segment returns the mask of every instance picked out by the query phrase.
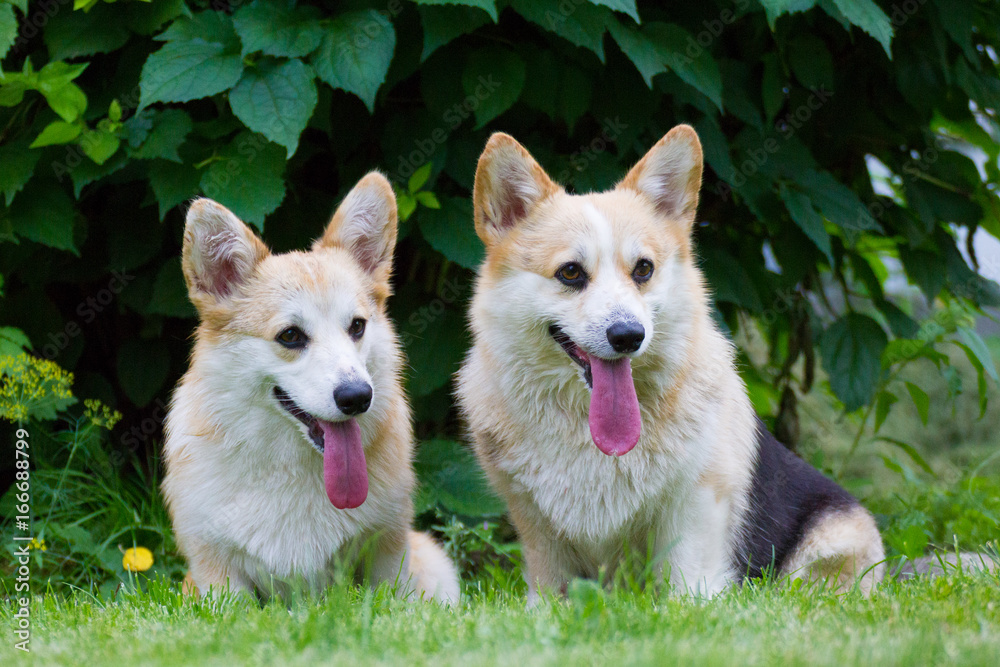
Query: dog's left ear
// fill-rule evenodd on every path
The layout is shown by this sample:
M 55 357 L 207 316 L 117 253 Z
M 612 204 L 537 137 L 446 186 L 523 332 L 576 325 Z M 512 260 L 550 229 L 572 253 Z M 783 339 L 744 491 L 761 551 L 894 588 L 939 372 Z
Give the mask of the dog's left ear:
M 695 130 L 690 125 L 680 125 L 673 128 L 651 148 L 618 185 L 616 189 L 627 189 L 635 191 L 646 197 L 667 218 L 680 222 L 689 227 L 694 223 L 703 169 L 703 151 Z
M 380 282 L 388 282 L 391 273 L 392 261 L 397 235 L 397 208 L 395 196 L 391 184 L 383 175 L 377 172 L 371 172 L 361 179 L 342 201 L 321 238 L 315 242 L 314 247 L 340 247 L 350 251 L 362 268 Z

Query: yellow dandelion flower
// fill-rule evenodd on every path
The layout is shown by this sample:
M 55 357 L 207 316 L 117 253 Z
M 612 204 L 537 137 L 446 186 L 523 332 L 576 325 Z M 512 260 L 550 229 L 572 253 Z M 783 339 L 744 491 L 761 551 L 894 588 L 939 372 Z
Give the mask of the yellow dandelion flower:
M 124 569 L 133 572 L 143 572 L 148 570 L 153 565 L 154 561 L 153 555 L 151 551 L 144 547 L 128 548 L 124 552 L 122 563 Z

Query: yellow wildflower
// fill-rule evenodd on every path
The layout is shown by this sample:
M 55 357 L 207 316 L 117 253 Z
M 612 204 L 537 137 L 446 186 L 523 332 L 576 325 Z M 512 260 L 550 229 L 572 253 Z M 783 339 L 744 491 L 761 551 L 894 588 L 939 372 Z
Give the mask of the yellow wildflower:
M 128 571 L 137 572 L 143 572 L 148 570 L 154 564 L 154 559 L 150 550 L 144 547 L 127 548 L 124 552 L 122 563 L 124 569 Z
M 28 550 L 35 549 L 42 551 L 47 551 L 47 547 L 46 543 L 44 539 L 38 541 L 36 538 L 32 538 L 28 546 Z
M 110 430 L 121 420 L 122 416 L 120 412 L 113 410 L 96 399 L 84 399 L 85 410 L 84 414 L 94 425 Z
M 52 409 L 52 401 L 72 401 L 73 397 L 70 389 L 73 382 L 73 374 L 63 369 L 53 361 L 34 357 L 23 353 L 16 356 L 0 355 L 0 418 L 13 422 L 23 422 L 36 410 L 43 410 L 43 416 L 55 417 L 54 413 L 47 415 Z

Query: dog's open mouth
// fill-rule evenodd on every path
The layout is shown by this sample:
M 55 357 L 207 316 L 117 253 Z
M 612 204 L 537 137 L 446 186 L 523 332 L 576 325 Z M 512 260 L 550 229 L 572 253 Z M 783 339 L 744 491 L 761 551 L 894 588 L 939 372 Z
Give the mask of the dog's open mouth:
M 576 363 L 583 368 L 585 381 L 589 388 L 593 389 L 593 379 L 591 363 L 588 355 L 575 343 L 570 338 L 556 323 L 549 326 L 549 334 L 570 357 Z
M 325 449 L 323 432 L 319 424 L 319 420 L 299 407 L 284 390 L 277 386 L 274 386 L 274 394 L 280 405 L 288 411 L 293 416 L 300 421 L 307 427 L 309 436 L 314 447 L 323 455 Z
M 592 438 L 596 446 L 607 455 L 620 456 L 631 450 L 637 443 L 641 433 L 641 418 L 631 370 L 631 359 L 626 356 L 616 359 L 606 359 L 588 353 L 571 339 L 556 323 L 549 326 L 549 334 L 574 362 L 583 368 L 586 382 L 591 391 L 591 397 L 588 420 Z
M 368 490 L 367 468 L 360 428 L 356 420 L 352 418 L 334 422 L 318 418 L 298 406 L 288 393 L 276 385 L 273 391 L 275 398 L 281 407 L 306 426 L 309 438 L 316 449 L 323 455 L 325 488 L 329 499 L 337 509 L 350 509 L 358 507 L 366 501 Z

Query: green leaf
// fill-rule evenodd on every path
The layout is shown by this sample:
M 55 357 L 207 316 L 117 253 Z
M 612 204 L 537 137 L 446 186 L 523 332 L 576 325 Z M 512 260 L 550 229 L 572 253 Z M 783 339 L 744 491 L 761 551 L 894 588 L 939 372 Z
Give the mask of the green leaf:
M 315 108 L 318 99 L 313 70 L 298 60 L 279 61 L 270 58 L 259 61 L 255 67 L 247 68 L 241 80 L 230 93 L 229 101 L 234 113 L 250 130 L 261 133 L 270 140 L 285 146 L 289 158 L 295 153 L 300 135 L 305 128 Z
M 399 218 L 402 221 L 407 221 L 417 208 L 417 201 L 415 197 L 408 192 L 401 192 L 397 198 L 397 206 Z
M 16 356 L 23 351 L 27 351 L 33 349 L 29 339 L 23 331 L 14 327 L 5 326 L 0 328 L 0 356 Z
M 71 81 L 81 75 L 88 65 L 86 63 L 79 65 L 71 65 L 61 62 L 53 62 L 48 64 L 38 72 L 34 87 L 43 95 L 51 108 L 67 122 L 72 122 L 84 113 L 87 107 L 87 98 L 80 88 Z
M 21 190 L 30 179 L 40 156 L 42 151 L 29 150 L 26 136 L 0 145 L 0 190 L 4 195 L 6 205 L 10 206 L 17 192 Z
M 692 35 L 678 25 L 660 22 L 645 24 L 642 32 L 649 36 L 656 45 L 662 60 L 683 81 L 706 96 L 722 111 L 722 85 L 721 74 L 717 64 L 707 49 L 701 49 L 692 56 L 688 53 L 690 44 L 699 44 Z
M 935 473 L 926 461 L 914 447 L 908 443 L 897 439 L 881 436 L 877 440 L 891 444 L 903 450 L 910 458 L 910 459 L 926 472 L 932 475 Z
M 51 61 L 58 61 L 101 53 L 110 53 L 125 45 L 129 37 L 128 27 L 122 19 L 120 6 L 112 7 L 103 3 L 86 12 L 70 10 L 66 8 L 61 8 L 50 16 L 43 32 L 43 37 Z
M 84 127 L 79 123 L 68 123 L 64 121 L 54 121 L 44 128 L 28 148 L 35 148 L 60 144 L 66 144 L 72 141 L 78 137 Z
M 876 401 L 874 432 L 877 433 L 887 417 L 891 408 L 899 399 L 895 394 L 887 391 L 883 391 L 878 394 Z
M 824 87 L 830 89 L 834 88 L 834 66 L 832 57 L 824 41 L 815 35 L 808 33 L 802 33 L 795 36 L 788 44 L 788 60 L 792 70 L 800 83 L 809 88 L 819 88 Z
M 165 109 L 155 112 L 151 120 L 152 126 L 143 142 L 135 149 L 131 151 L 131 157 L 137 159 L 164 159 L 179 163 L 182 162 L 177 149 L 182 145 L 193 126 L 192 120 L 186 111 L 178 109 Z
M 150 185 L 158 203 L 159 219 L 163 220 L 168 212 L 176 206 L 194 197 L 198 193 L 202 173 L 191 166 L 163 160 L 153 160 L 148 167 Z
M 930 399 L 926 392 L 914 383 L 907 381 L 905 383 L 910 396 L 918 411 L 922 423 L 926 426 L 928 422 Z
M 703 260 L 703 269 L 714 293 L 715 301 L 732 303 L 754 312 L 760 312 L 764 309 L 762 301 L 746 268 L 732 255 L 720 246 L 701 246 L 698 251 Z
M 424 209 L 419 212 L 419 226 L 421 233 L 431 246 L 450 260 L 468 269 L 476 269 L 481 263 L 484 255 L 482 243 L 477 236 L 472 221 L 472 209 L 471 200 L 465 198 L 441 196 L 439 209 Z
M 917 249 L 911 249 L 904 244 L 899 246 L 899 255 L 910 281 L 918 285 L 931 305 L 943 287 L 947 277 L 945 260 L 938 253 Z
M 91 160 L 79 160 L 79 164 L 71 169 L 70 174 L 73 184 L 74 195 L 78 200 L 84 187 L 89 184 L 99 180 L 125 167 L 129 159 L 123 153 L 119 153 L 99 165 Z
M 506 512 L 506 505 L 492 490 L 469 448 L 451 440 L 431 440 L 420 443 L 417 448 L 414 467 L 422 486 L 433 502 L 439 503 L 448 511 L 467 516 L 480 517 L 500 516 Z
M 554 120 L 563 120 L 572 133 L 576 121 L 589 109 L 592 96 L 591 78 L 579 69 L 570 64 L 558 59 L 549 51 L 540 51 L 529 55 L 526 65 L 527 77 L 521 99 L 528 106 L 541 110 Z
M 16 41 L 18 34 L 18 24 L 12 5 L 0 5 L 0 60 L 5 58 L 10 48 Z
M 985 413 L 988 403 L 988 385 L 986 380 L 985 369 L 986 368 L 975 351 L 964 343 L 956 341 L 952 341 L 964 351 L 967 358 L 976 371 L 977 375 L 977 385 L 980 408 L 979 418 L 981 419 Z
M 888 342 L 886 334 L 873 318 L 855 313 L 849 313 L 836 320 L 822 335 L 820 347 L 823 365 L 829 376 L 831 386 L 835 394 L 844 404 L 847 411 L 851 412 L 870 402 L 874 395 L 881 375 L 881 355 Z
M 312 57 L 312 62 L 320 78 L 332 87 L 344 90 L 359 97 L 365 104 L 370 112 L 374 112 L 374 102 L 379 88 L 385 80 L 395 50 L 396 36 L 391 22 L 374 10 L 347 12 L 338 16 L 330 24 L 325 38 L 319 50 Z
M 434 51 L 461 36 L 472 32 L 482 26 L 491 22 L 488 14 L 480 9 L 455 6 L 442 6 L 440 7 L 418 7 L 423 28 L 423 47 L 421 55 L 421 62 L 425 61 Z
M 420 204 L 427 208 L 434 209 L 436 210 L 441 208 L 440 202 L 435 194 L 429 191 L 423 191 L 415 193 L 414 197 Z
M 120 138 L 114 133 L 104 129 L 96 129 L 98 130 L 87 131 L 80 137 L 79 144 L 82 151 L 98 165 L 104 164 L 118 149 L 120 145 Z
M 156 102 L 184 102 L 210 96 L 228 90 L 238 82 L 243 72 L 243 64 L 239 49 L 239 42 L 228 17 L 207 19 L 204 12 L 194 18 L 175 21 L 162 36 L 171 39 L 161 49 L 151 54 L 144 64 L 140 78 L 141 109 Z M 197 34 L 200 27 L 207 28 L 204 36 Z
M 638 14 L 635 0 L 588 0 L 593 4 L 598 5 L 602 5 L 616 11 L 622 12 L 627 14 L 638 23 L 642 23 Z
M 811 8 L 816 4 L 816 0 L 760 0 L 760 4 L 764 7 L 768 23 L 772 31 L 774 30 L 777 18 L 782 15 L 788 13 L 804 12 Z
M 459 5 L 481 9 L 487 13 L 495 23 L 498 19 L 498 13 L 495 0 L 412 0 L 415 4 L 423 6 Z
M 577 46 L 589 49 L 604 63 L 605 59 L 603 39 L 608 24 L 614 20 L 611 14 L 605 9 L 588 4 L 576 4 L 571 12 L 565 11 L 566 3 L 561 0 L 512 0 L 511 6 L 526 19 L 556 34 Z
M 958 335 L 980 362 L 986 372 L 996 383 L 1000 384 L 1000 378 L 994 361 L 987 345 L 975 330 L 965 326 L 960 326 L 957 330 Z
M 852 23 L 877 40 L 883 47 L 888 57 L 892 59 L 891 44 L 893 33 L 893 27 L 889 18 L 873 0 L 832 0 L 837 9 Z
M 165 384 L 170 368 L 170 356 L 163 342 L 159 340 L 132 340 L 127 341 L 118 349 L 117 362 L 118 378 L 123 392 L 136 406 L 141 408 L 148 404 Z
M 128 26 L 132 32 L 141 35 L 149 35 L 157 30 L 167 22 L 182 15 L 190 18 L 191 12 L 183 0 L 157 0 L 149 2 L 137 2 L 128 4 L 129 9 Z
M 189 41 L 220 44 L 230 51 L 239 52 L 241 43 L 234 26 L 231 16 L 222 11 L 207 10 L 173 21 L 165 31 L 153 38 L 159 41 Z
M 416 170 L 410 177 L 408 181 L 407 188 L 410 193 L 415 193 L 421 189 L 427 182 L 431 174 L 433 163 L 428 162 Z
M 639 30 L 613 19 L 608 23 L 608 28 L 613 38 L 626 56 L 635 66 L 642 76 L 648 87 L 652 88 L 652 78 L 666 69 L 660 50 L 655 42 Z
M 799 169 L 790 175 L 807 194 L 812 202 L 826 218 L 844 230 L 849 241 L 857 238 L 864 232 L 884 231 L 882 227 L 872 216 L 868 209 L 860 200 L 853 190 L 836 180 L 829 172 L 810 169 Z
M 60 186 L 44 181 L 40 182 L 36 179 L 26 187 L 23 193 L 15 199 L 10 209 L 13 230 L 17 236 L 57 249 L 67 250 L 79 256 L 74 237 L 74 223 L 76 215 L 73 201 Z
M 262 231 L 266 215 L 274 211 L 284 199 L 286 188 L 283 176 L 286 161 L 284 148 L 268 141 L 259 135 L 244 132 L 237 136 L 219 155 L 221 159 L 214 161 L 201 177 L 200 186 L 205 195 L 223 204 L 241 219 L 254 225 Z
M 147 313 L 185 318 L 194 317 L 196 312 L 188 297 L 188 293 L 181 267 L 181 261 L 179 257 L 173 257 L 164 262 L 154 282 L 152 296 L 146 308 Z
M 479 129 L 508 109 L 516 102 L 524 86 L 526 74 L 525 62 L 513 52 L 505 48 L 492 46 L 480 49 L 472 53 L 466 62 L 462 75 L 462 86 L 467 95 L 476 99 L 478 103 L 474 110 L 476 121 L 475 129 Z
M 831 241 L 823 219 L 817 212 L 808 196 L 800 190 L 781 183 L 779 187 L 779 193 L 793 221 L 828 259 L 830 266 L 834 266 Z
M 443 312 L 426 306 L 406 320 L 401 327 L 405 352 L 412 371 L 407 383 L 408 393 L 415 397 L 425 396 L 447 385 L 459 368 L 464 351 L 468 349 L 468 337 L 463 309 L 457 305 L 449 305 L 445 303 Z M 430 211 L 421 210 L 421 216 Z M 424 323 L 430 321 L 429 327 Z
M 259 51 L 266 55 L 297 58 L 305 56 L 317 49 L 322 41 L 324 30 L 319 21 L 321 14 L 317 8 L 311 6 L 291 7 L 289 3 L 278 0 L 257 0 L 237 10 L 233 16 L 236 31 L 242 42 L 244 56 Z

